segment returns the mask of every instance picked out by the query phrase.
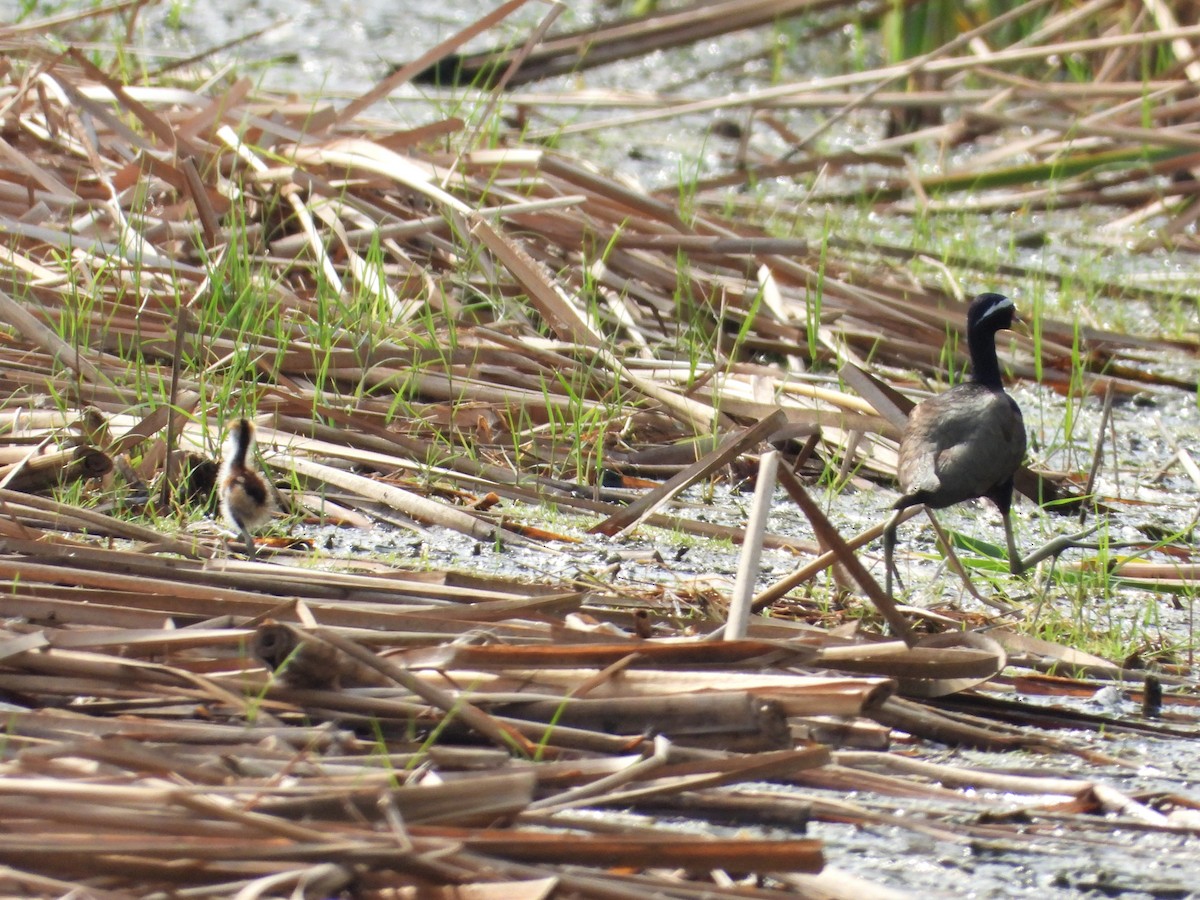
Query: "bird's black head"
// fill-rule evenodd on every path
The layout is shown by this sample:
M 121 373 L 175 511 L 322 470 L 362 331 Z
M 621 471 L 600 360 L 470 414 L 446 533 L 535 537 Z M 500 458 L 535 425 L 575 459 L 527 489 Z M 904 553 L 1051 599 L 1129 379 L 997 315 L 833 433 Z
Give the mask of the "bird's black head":
M 969 306 L 967 318 L 967 337 L 972 366 L 973 380 L 995 390 L 1003 390 L 995 343 L 995 337 L 998 330 L 1011 328 L 1014 324 L 1015 310 L 1013 302 L 1006 296 L 996 293 L 984 293 L 977 296 Z
M 1002 329 L 1011 328 L 1015 317 L 1015 307 L 1011 299 L 1002 294 L 990 292 L 977 295 L 969 306 L 967 318 L 968 332 L 993 333 Z

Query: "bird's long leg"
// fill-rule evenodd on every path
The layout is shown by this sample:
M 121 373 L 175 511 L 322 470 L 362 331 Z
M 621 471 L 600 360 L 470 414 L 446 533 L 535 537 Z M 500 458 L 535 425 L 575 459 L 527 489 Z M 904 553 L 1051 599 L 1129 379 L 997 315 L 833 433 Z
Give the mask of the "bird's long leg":
M 925 511 L 937 535 L 939 545 L 945 555 L 947 564 L 960 579 L 965 589 L 979 602 L 1005 614 L 1014 612 L 1014 608 L 1008 604 L 1002 601 L 987 597 L 980 593 L 973 583 L 967 570 L 954 550 L 951 538 L 942 527 L 930 509 L 926 506 Z
M 1055 557 L 1070 548 L 1095 548 L 1095 544 L 1083 543 L 1082 540 L 1092 534 L 1100 527 L 1098 523 L 1076 534 L 1060 536 L 1055 538 L 1023 559 L 1016 548 L 1010 515 L 1006 512 L 1003 517 L 1010 569 L 1013 575 L 1019 575 L 1046 558 Z
M 889 518 L 883 533 L 883 546 L 885 557 L 885 588 L 888 598 L 893 598 L 892 587 L 893 573 L 902 590 L 904 590 L 899 574 L 895 569 L 893 556 L 896 536 L 896 529 L 905 510 L 900 508 Z
M 247 528 L 243 526 L 241 529 L 241 534 L 243 538 L 245 546 L 245 551 L 248 559 L 253 562 L 256 558 L 256 549 L 253 536 Z

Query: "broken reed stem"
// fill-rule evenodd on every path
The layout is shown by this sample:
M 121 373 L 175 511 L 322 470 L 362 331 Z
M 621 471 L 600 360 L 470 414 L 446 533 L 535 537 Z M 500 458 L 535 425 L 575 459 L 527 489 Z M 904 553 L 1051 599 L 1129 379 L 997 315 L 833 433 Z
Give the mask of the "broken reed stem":
M 752 611 L 756 613 L 763 611 L 795 588 L 810 581 L 820 573 L 841 560 L 843 554 L 836 550 L 829 550 L 808 563 L 801 566 L 755 596 L 751 605 Z M 881 537 L 887 523 L 880 523 L 861 532 L 845 542 L 846 549 L 853 551 Z M 919 507 L 913 507 L 904 511 L 898 520 L 901 524 L 919 512 Z
M 743 639 L 747 633 L 753 593 L 759 570 L 763 538 L 773 498 L 779 459 L 778 451 L 771 450 L 760 457 L 755 493 L 750 509 L 724 633 L 724 641 Z
M 780 482 L 809 519 L 820 540 L 834 551 L 838 561 L 845 567 L 874 604 L 892 629 L 910 647 L 916 643 L 916 636 L 893 600 L 881 589 L 824 514 L 807 493 L 800 481 L 786 469 L 780 469 L 779 474 Z

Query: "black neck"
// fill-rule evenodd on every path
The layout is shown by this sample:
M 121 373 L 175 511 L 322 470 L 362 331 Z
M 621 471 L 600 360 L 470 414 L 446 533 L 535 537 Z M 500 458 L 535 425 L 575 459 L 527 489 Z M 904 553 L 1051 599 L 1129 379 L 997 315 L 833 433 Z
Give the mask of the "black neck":
M 988 329 L 976 329 L 968 332 L 968 342 L 972 368 L 972 380 L 995 390 L 1001 390 L 1003 386 L 995 346 L 995 331 Z
M 250 443 L 253 437 L 252 426 L 245 420 L 240 420 L 234 425 L 233 432 L 231 464 L 235 467 L 245 467 Z

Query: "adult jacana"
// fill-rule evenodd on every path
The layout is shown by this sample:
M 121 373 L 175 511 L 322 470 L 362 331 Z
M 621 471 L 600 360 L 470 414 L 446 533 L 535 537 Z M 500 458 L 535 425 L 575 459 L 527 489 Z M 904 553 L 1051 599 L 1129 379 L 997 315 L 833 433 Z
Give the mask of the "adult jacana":
M 253 423 L 242 417 L 233 426 L 223 451 L 223 458 L 218 477 L 218 487 L 221 513 L 240 533 L 244 541 L 247 557 L 255 559 L 255 547 L 252 532 L 271 517 L 273 506 L 267 484 L 250 464 L 255 441 L 255 431 Z
M 1012 328 L 1016 307 L 1009 298 L 999 293 L 983 293 L 974 298 L 967 311 L 967 338 L 972 372 L 971 379 L 918 404 L 910 413 L 900 445 L 898 476 L 903 495 L 894 505 L 895 512 L 887 524 L 883 535 L 887 593 L 891 596 L 896 526 L 904 509 L 917 505 L 940 509 L 974 498 L 986 497 L 996 505 L 1002 515 L 1011 573 L 1019 574 L 1042 559 L 1062 552 L 1090 532 L 1056 539 L 1022 560 L 1015 545 L 1010 514 L 1014 477 L 1026 454 L 1026 435 L 1022 414 L 1015 400 L 1004 391 L 995 345 L 997 331 Z

